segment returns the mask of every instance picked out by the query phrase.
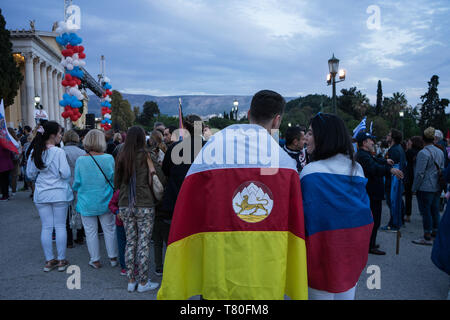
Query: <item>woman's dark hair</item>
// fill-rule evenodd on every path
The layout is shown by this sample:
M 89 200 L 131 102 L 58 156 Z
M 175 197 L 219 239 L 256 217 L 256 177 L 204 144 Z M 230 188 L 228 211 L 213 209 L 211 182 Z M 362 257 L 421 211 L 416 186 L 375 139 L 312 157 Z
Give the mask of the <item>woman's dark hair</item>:
M 422 137 L 418 136 L 414 136 L 410 138 L 410 139 L 412 143 L 412 148 L 419 150 L 423 149 L 424 145 L 424 141 L 423 141 Z
M 349 132 L 344 123 L 339 117 L 329 114 L 318 113 L 316 116 L 311 119 L 310 123 L 313 133 L 315 147 L 312 156 L 313 161 L 324 160 L 339 154 L 347 155 L 352 161 L 352 169 L 355 165 L 354 154 L 354 150 Z
M 146 142 L 146 137 L 144 129 L 138 126 L 134 126 L 129 128 L 127 132 L 126 139 L 120 152 L 118 155 L 118 159 L 116 163 L 115 185 L 118 189 L 123 181 L 128 181 L 132 175 L 135 169 L 135 162 L 137 153 L 144 150 Z M 146 160 L 145 156 L 143 161 L 147 161 Z
M 51 135 L 57 135 L 61 127 L 57 122 L 53 121 L 46 121 L 42 126 L 44 130 L 44 133 L 37 132 L 33 142 L 33 152 L 31 158 L 34 162 L 36 167 L 41 170 L 45 168 L 45 165 L 42 159 L 42 154 L 47 148 L 46 143 L 49 139 Z
M 199 116 L 193 114 L 185 116 L 182 121 L 183 123 L 183 128 L 187 130 L 190 134 L 192 138 L 194 136 L 194 132 L 195 122 L 201 122 L 202 126 L 201 131 L 199 134 L 201 135 L 203 131 L 204 125 L 203 121 L 202 120 Z

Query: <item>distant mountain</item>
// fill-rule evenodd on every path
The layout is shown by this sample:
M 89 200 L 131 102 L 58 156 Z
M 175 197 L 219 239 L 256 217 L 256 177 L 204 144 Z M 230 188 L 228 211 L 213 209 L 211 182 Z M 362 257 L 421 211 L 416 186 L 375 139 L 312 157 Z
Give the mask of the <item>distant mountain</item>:
M 235 98 L 239 103 L 239 112 L 248 111 L 251 102 L 252 96 L 199 95 L 179 96 L 157 96 L 134 94 L 122 94 L 123 98 L 129 101 L 131 107 L 138 106 L 141 112 L 143 104 L 147 101 L 155 101 L 158 105 L 161 113 L 166 115 L 173 116 L 178 114 L 178 99 L 182 98 L 183 115 L 196 114 L 200 116 L 205 116 L 215 114 L 223 114 L 223 111 L 230 112 Z M 89 95 L 88 112 L 91 113 L 95 113 L 96 117 L 101 117 L 101 110 L 100 99 L 94 95 Z M 287 102 L 296 98 L 290 97 L 285 97 Z

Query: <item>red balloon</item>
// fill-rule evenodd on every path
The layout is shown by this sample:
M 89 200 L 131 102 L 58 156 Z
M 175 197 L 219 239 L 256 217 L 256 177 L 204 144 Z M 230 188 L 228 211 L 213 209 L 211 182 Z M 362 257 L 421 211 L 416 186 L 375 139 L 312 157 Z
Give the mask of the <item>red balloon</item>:
M 66 49 L 71 49 L 74 47 L 70 44 L 67 44 L 66 47 Z
M 78 47 L 78 52 L 81 53 L 83 52 L 85 48 L 83 48 L 85 47 L 81 45 L 79 46 Z
M 66 50 L 62 50 L 61 53 L 64 57 L 68 57 L 73 55 L 74 53 L 72 49 L 64 49 Z
M 70 81 L 72 80 L 72 76 L 70 74 L 66 74 L 65 76 L 65 80 Z
M 86 54 L 82 52 L 80 53 L 79 54 L 79 59 L 85 59 L 86 58 Z

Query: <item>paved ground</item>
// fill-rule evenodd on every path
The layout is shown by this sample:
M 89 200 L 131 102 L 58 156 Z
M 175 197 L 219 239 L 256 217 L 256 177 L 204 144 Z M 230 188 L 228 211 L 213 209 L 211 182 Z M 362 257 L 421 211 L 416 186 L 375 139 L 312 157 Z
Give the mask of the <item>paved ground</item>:
M 108 263 L 103 238 L 101 237 L 102 262 L 104 267 L 98 270 L 91 268 L 88 264 L 89 259 L 86 245 L 80 245 L 66 251 L 70 264 L 79 266 L 81 270 L 81 290 L 69 290 L 66 285 L 69 274 L 55 271 L 46 274 L 42 270 L 44 259 L 40 238 L 40 218 L 27 192 L 19 192 L 11 201 L 0 203 L 0 257 L 0 299 L 156 299 L 156 292 L 138 293 L 128 293 L 126 289 L 127 281 L 125 277 L 119 275 L 119 268 L 112 268 Z M 379 232 L 378 241 L 382 249 L 388 252 L 386 256 L 369 256 L 368 266 L 373 265 L 379 266 L 381 278 L 381 289 L 368 290 L 366 283 L 371 274 L 362 273 L 356 292 L 356 299 L 391 299 L 395 300 L 414 299 L 447 299 L 450 281 L 449 277 L 434 266 L 430 259 L 431 247 L 413 245 L 410 241 L 420 236 L 422 232 L 421 219 L 414 199 L 414 208 L 412 220 L 402 231 L 400 254 L 395 254 L 396 235 L 391 233 Z M 388 208 L 384 207 L 382 225 L 386 224 L 388 217 Z M 161 278 L 151 273 L 151 280 L 160 282 Z

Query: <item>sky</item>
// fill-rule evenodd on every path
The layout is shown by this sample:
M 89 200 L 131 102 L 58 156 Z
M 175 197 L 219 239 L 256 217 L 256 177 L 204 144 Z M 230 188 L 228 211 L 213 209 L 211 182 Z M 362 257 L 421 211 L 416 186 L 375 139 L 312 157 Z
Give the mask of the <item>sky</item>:
M 404 92 L 410 105 L 415 106 L 428 88 L 427 83 L 434 74 L 440 77 L 439 93 L 441 98 L 450 98 L 450 0 L 355 1 L 305 0 L 131 0 L 124 1 L 76 0 L 72 2 L 81 8 L 81 29 L 76 33 L 82 38 L 87 56 L 85 68 L 94 76 L 100 72 L 100 55 L 106 56 L 106 74 L 111 80 L 112 88 L 124 93 L 135 93 L 161 96 L 184 95 L 252 95 L 261 89 L 270 89 L 288 97 L 296 97 L 314 93 L 331 95 L 331 86 L 327 86 L 328 61 L 334 53 L 347 73 L 345 82 L 337 83 L 337 91 L 354 86 L 367 95 L 371 103 L 376 103 L 377 80 L 382 80 L 384 96 L 390 96 L 394 92 Z M 64 19 L 64 0 L 40 0 L 38 6 L 36 1 L 22 0 L 18 1 L 2 1 L 1 8 L 9 29 L 29 29 L 29 20 L 35 20 L 36 30 L 50 31 L 53 23 Z

